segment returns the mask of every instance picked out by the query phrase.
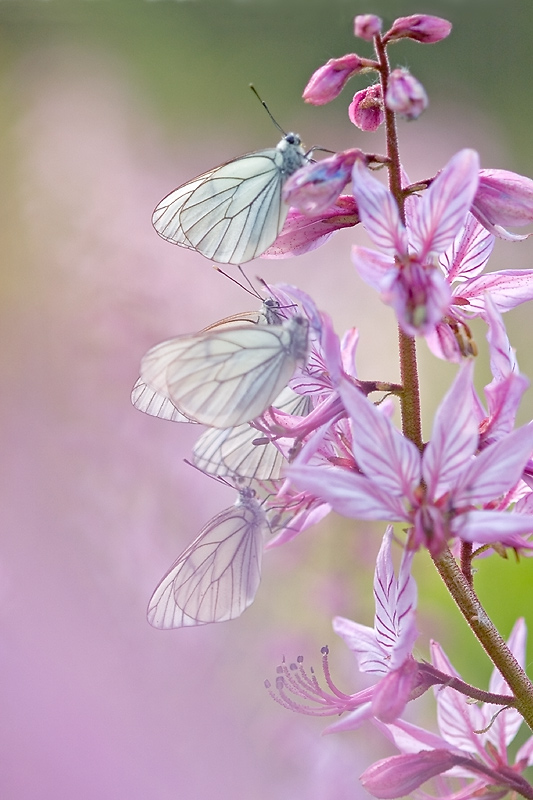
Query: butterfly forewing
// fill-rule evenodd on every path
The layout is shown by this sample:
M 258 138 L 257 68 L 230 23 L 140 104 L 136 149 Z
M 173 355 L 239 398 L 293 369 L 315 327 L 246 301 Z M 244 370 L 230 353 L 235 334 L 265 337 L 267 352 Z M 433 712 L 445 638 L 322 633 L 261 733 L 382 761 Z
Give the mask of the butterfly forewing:
M 263 254 L 275 240 L 282 228 L 289 208 L 282 200 L 282 187 L 289 175 L 308 161 L 296 134 L 286 134 L 277 147 L 248 154 L 222 165 L 177 189 L 161 201 L 153 213 L 153 223 L 157 232 L 166 239 L 182 246 L 188 247 L 219 263 L 242 264 Z
M 180 556 L 156 589 L 150 601 L 147 614 L 149 623 L 157 628 L 167 629 L 226 621 L 238 617 L 253 601 L 260 581 L 264 536 L 268 528 L 265 512 L 250 489 L 244 488 L 235 505 L 217 514 L 204 528 L 196 539 Z
M 194 249 L 186 237 L 181 226 L 180 217 L 181 208 L 195 190 L 199 186 L 213 174 L 213 169 L 194 180 L 178 188 L 172 192 L 161 201 L 153 212 L 152 219 L 152 224 L 161 237 L 175 244 Z
M 167 351 L 162 349 L 166 365 L 166 383 L 168 396 L 182 413 L 198 422 L 217 428 L 228 428 L 250 421 L 263 413 L 292 377 L 297 363 L 306 357 L 308 324 L 304 318 L 294 317 L 280 325 L 262 325 L 210 330 L 192 337 L 183 337 L 177 358 L 167 363 Z M 142 380 L 157 389 L 145 374 L 144 367 L 148 364 L 150 377 L 161 374 L 154 364 L 153 350 L 142 361 L 141 374 Z

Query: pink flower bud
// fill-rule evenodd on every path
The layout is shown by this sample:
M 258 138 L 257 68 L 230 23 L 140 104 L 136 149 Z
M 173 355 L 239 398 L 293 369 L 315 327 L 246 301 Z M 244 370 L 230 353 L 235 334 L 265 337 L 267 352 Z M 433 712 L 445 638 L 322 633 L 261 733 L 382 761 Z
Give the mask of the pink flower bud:
M 370 14 L 356 16 L 354 20 L 354 35 L 367 41 L 372 41 L 373 38 L 381 32 L 382 26 L 382 21 L 380 17 Z
M 384 37 L 384 41 L 388 42 L 392 40 L 397 40 L 403 38 L 409 38 L 421 43 L 434 43 L 447 37 L 451 33 L 452 24 L 446 20 L 435 16 L 419 14 L 409 16 L 396 19 L 391 28 Z
M 471 210 L 473 214 L 483 226 L 495 235 L 501 238 L 520 239 L 525 238 L 506 232 L 502 226 L 521 226 L 533 223 L 533 181 L 527 177 L 505 170 L 480 170 L 478 187 Z
M 385 115 L 382 96 L 381 84 L 375 84 L 356 93 L 348 110 L 349 118 L 354 125 L 364 131 L 374 131 L 383 123 Z
M 409 73 L 409 71 L 403 68 L 397 68 L 391 74 L 385 100 L 386 106 L 392 111 L 399 114 L 409 120 L 417 119 L 428 105 L 428 98 L 424 88 L 420 82 Z
M 455 766 L 457 757 L 449 750 L 441 749 L 421 751 L 415 754 L 398 755 L 375 762 L 360 777 L 361 783 L 373 796 L 382 800 L 390 800 L 408 795 L 429 779 L 446 771 Z
M 366 162 L 366 156 L 358 149 L 349 149 L 298 170 L 288 179 L 283 189 L 283 199 L 289 205 L 297 208 L 305 214 L 310 215 L 320 214 L 328 209 L 339 196 L 345 185 L 349 182 L 353 165 L 357 158 L 361 158 Z
M 303 92 L 303 98 L 306 102 L 316 105 L 326 104 L 338 96 L 348 80 L 363 69 L 369 62 L 355 54 L 348 54 L 340 58 L 331 59 L 324 65 L 314 72 Z

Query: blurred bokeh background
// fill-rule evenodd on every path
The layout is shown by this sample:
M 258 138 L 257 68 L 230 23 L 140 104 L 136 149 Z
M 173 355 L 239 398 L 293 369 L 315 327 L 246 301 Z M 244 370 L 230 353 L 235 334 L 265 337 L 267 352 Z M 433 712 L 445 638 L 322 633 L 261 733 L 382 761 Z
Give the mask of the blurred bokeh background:
M 478 148 L 482 164 L 533 175 L 533 99 L 531 94 L 533 10 L 530 0 L 409 2 L 402 0 L 241 0 L 0 0 L 1 337 L 2 539 L 0 562 L 0 794 L 5 800 L 96 799 L 341 800 L 366 796 L 356 778 L 369 763 L 391 751 L 370 731 L 321 738 L 322 721 L 286 712 L 271 701 L 263 687 L 283 655 L 320 666 L 320 646 L 330 644 L 336 679 L 349 692 L 360 687 L 351 656 L 331 632 L 331 616 L 338 614 L 373 623 L 372 571 L 383 528 L 334 518 L 265 557 L 264 578 L 257 600 L 241 619 L 218 626 L 170 632 L 152 631 L 145 619 L 146 603 L 159 578 L 212 514 L 234 502 L 233 494 L 183 464 L 197 434 L 192 428 L 146 417 L 130 408 L 129 397 L 143 352 L 154 343 L 250 307 L 250 297 L 214 271 L 208 261 L 160 240 L 149 224 L 152 208 L 172 188 L 230 157 L 277 143 L 278 133 L 247 87 L 253 81 L 283 128 L 299 131 L 309 147 L 383 149 L 381 134 L 363 134 L 352 127 L 345 113 L 353 92 L 366 85 L 361 77 L 331 105 L 313 109 L 300 100 L 309 74 L 329 58 L 354 51 L 369 55 L 369 45 L 352 39 L 354 14 L 376 12 L 386 19 L 421 11 L 445 16 L 455 24 L 451 38 L 435 46 L 400 43 L 390 52 L 394 65 L 407 66 L 424 82 L 432 103 L 420 122 L 399 125 L 404 164 L 412 180 L 432 175 L 461 146 Z M 361 329 L 359 368 L 362 378 L 397 379 L 394 317 L 356 277 L 348 256 L 352 241 L 366 242 L 361 232 L 343 231 L 317 252 L 296 260 L 254 262 L 247 274 L 298 284 L 332 315 L 339 333 L 353 324 Z M 415 564 L 420 593 L 420 656 L 427 657 L 429 635 L 440 640 L 466 679 L 485 686 L 491 667 L 442 589 L 429 560 L 422 553 Z M 533 623 L 531 562 L 492 557 L 481 562 L 476 580 L 482 599 L 505 636 L 520 613 Z M 420 345 L 425 431 L 455 369 L 431 358 Z M 522 370 L 533 375 L 531 311 L 524 306 L 506 316 Z M 492 269 L 532 267 L 532 245 L 497 243 Z M 484 329 L 477 325 L 480 388 L 488 381 Z M 434 725 L 430 697 L 409 713 Z M 529 393 L 522 406 L 522 422 L 532 417 Z

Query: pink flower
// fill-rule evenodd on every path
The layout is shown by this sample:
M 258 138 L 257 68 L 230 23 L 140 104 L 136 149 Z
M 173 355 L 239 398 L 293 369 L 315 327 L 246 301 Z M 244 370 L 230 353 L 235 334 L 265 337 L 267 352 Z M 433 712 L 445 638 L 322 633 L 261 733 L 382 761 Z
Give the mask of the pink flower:
M 367 41 L 372 41 L 373 38 L 381 32 L 382 26 L 382 21 L 380 17 L 372 14 L 366 14 L 362 15 L 357 15 L 354 20 L 354 35 Z
M 368 67 L 374 63 L 355 54 L 348 54 L 342 57 L 330 59 L 327 63 L 314 72 L 304 90 L 303 97 L 306 102 L 316 105 L 326 104 L 338 96 L 349 79 L 361 71 L 364 67 Z
M 374 763 L 361 777 L 364 786 L 375 796 L 381 798 L 401 797 L 408 791 L 412 791 L 430 778 L 454 768 L 450 777 L 463 779 L 463 787 L 458 795 L 443 781 L 440 785 L 439 800 L 451 800 L 458 797 L 499 796 L 502 788 L 522 794 L 521 789 L 526 789 L 526 796 L 530 796 L 530 787 L 520 773 L 533 763 L 533 736 L 521 745 L 513 761 L 509 760 L 508 749 L 520 729 L 523 719 L 516 709 L 484 703 L 480 706 L 470 703 L 465 696 L 445 684 L 435 688 L 440 736 L 402 720 L 386 725 L 377 721 L 376 725 L 398 748 L 403 754 Z M 518 619 L 508 641 L 509 648 L 520 665 L 524 666 L 526 629 L 523 619 Z M 439 670 L 455 678 L 460 678 L 438 643 L 432 642 L 432 663 Z M 509 688 L 498 670 L 494 668 L 488 689 L 492 694 L 509 695 Z
M 326 211 L 313 216 L 309 216 L 296 209 L 290 209 L 283 228 L 275 241 L 260 257 L 270 259 L 288 258 L 312 251 L 322 245 L 339 229 L 356 225 L 360 222 L 357 204 L 353 197 L 349 195 L 341 195 Z
M 276 682 L 277 694 L 271 691 L 273 698 L 282 705 L 294 711 L 319 716 L 324 716 L 349 712 L 347 716 L 327 728 L 326 732 L 357 729 L 364 721 L 375 717 L 383 721 L 392 721 L 401 714 L 413 691 L 424 680 L 419 675 L 417 662 L 412 658 L 411 651 L 418 635 L 416 627 L 416 608 L 417 594 L 416 585 L 410 573 L 413 552 L 404 551 L 397 578 L 394 574 L 391 553 L 392 527 L 388 526 L 377 559 L 374 582 L 374 593 L 376 605 L 375 626 L 371 628 L 338 616 L 333 621 L 334 629 L 356 655 L 359 670 L 379 677 L 373 686 L 351 695 L 339 691 L 331 679 L 327 658 L 329 648 L 323 648 L 323 670 L 328 690 L 322 689 L 315 678 L 309 678 L 303 666 L 303 659 L 299 658 L 297 664 L 286 666 L 285 662 L 279 668 Z M 302 703 L 302 698 L 314 704 Z M 294 700 L 290 695 L 294 695 L 300 700 Z
M 500 541 L 507 536 L 533 532 L 533 516 L 494 509 L 493 502 L 516 486 L 533 450 L 533 423 L 501 437 L 476 456 L 480 439 L 473 406 L 472 363 L 467 361 L 462 367 L 436 413 L 432 437 L 423 454 L 395 428 L 392 422 L 359 391 L 344 381 L 339 392 L 351 421 L 353 455 L 360 472 L 333 466 L 324 467 L 307 465 L 305 446 L 288 472 L 291 481 L 330 504 L 332 508 L 345 516 L 369 520 L 386 519 L 410 524 L 409 545 L 413 550 L 423 545 L 437 556 L 450 538 L 457 537 L 470 542 L 492 543 Z
M 385 115 L 381 84 L 377 83 L 370 86 L 356 93 L 353 98 L 348 110 L 349 120 L 362 131 L 375 131 L 384 121 Z
M 452 24 L 446 20 L 435 16 L 420 14 L 413 15 L 396 19 L 391 28 L 384 36 L 384 41 L 387 42 L 404 38 L 408 38 L 421 43 L 434 43 L 447 37 L 450 33 L 452 28 Z
M 469 213 L 466 223 L 451 246 L 439 258 L 439 264 L 451 291 L 450 303 L 444 317 L 426 337 L 430 349 L 438 357 L 457 362 L 465 356 L 477 354 L 477 347 L 473 341 L 469 326 L 470 319 L 479 316 L 488 321 L 490 312 L 486 309 L 490 299 L 496 312 L 502 313 L 533 298 L 533 270 L 506 270 L 482 274 L 494 246 L 494 237 Z
M 283 199 L 288 205 L 295 207 L 308 216 L 316 216 L 328 210 L 335 202 L 350 179 L 351 171 L 356 159 L 361 158 L 366 161 L 365 155 L 359 149 L 351 149 L 337 153 L 332 156 L 299 169 L 288 179 L 283 188 Z
M 480 170 L 479 184 L 472 208 L 472 212 L 485 228 L 498 237 L 512 241 L 527 238 L 527 235 L 519 235 L 510 233 L 502 226 L 521 226 L 533 223 L 533 180 L 509 171 L 493 169 L 491 170 Z
M 385 100 L 385 105 L 392 111 L 402 116 L 408 120 L 413 120 L 419 117 L 427 107 L 429 101 L 425 90 L 422 84 L 406 69 L 402 68 L 398 68 L 391 72 Z
M 451 296 L 449 287 L 435 264 L 436 258 L 448 249 L 465 226 L 468 212 L 477 187 L 478 175 L 478 157 L 474 150 L 462 150 L 451 159 L 418 202 L 411 204 L 407 229 L 401 221 L 397 204 L 393 195 L 357 160 L 353 170 L 353 188 L 362 223 L 382 254 L 360 246 L 352 248 L 352 259 L 362 278 L 381 292 L 383 301 L 394 307 L 401 327 L 410 335 L 430 333 L 448 310 Z

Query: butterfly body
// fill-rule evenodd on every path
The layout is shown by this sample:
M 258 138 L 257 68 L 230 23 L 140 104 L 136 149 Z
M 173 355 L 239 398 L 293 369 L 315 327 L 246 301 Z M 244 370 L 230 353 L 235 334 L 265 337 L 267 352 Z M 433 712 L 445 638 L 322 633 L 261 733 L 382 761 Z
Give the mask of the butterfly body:
M 297 134 L 287 133 L 276 147 L 244 155 L 218 167 L 181 186 L 162 200 L 153 213 L 152 222 L 159 235 L 171 242 L 196 251 L 219 263 L 243 264 L 263 254 L 276 239 L 284 224 L 289 208 L 282 198 L 282 188 L 287 178 L 308 161 Z

